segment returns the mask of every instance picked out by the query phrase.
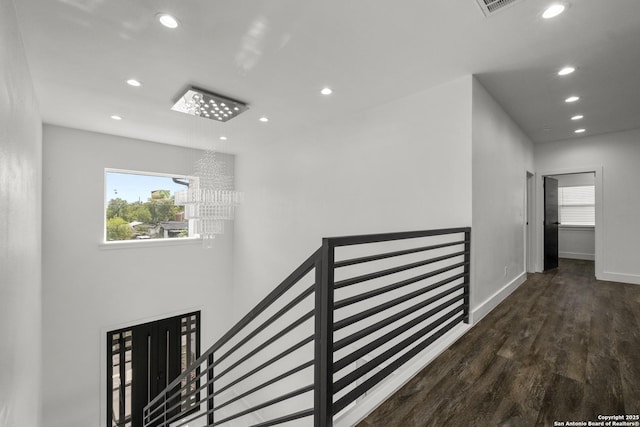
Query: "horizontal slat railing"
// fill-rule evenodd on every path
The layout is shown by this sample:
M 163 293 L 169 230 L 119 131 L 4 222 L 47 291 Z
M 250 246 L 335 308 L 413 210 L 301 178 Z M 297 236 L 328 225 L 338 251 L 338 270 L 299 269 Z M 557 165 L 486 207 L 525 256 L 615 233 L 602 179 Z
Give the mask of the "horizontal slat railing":
M 307 383 L 297 386 L 295 393 L 286 381 L 313 367 L 313 294 L 316 288 L 314 271 L 320 252 L 316 251 L 276 288 L 185 371 L 147 405 L 144 414 L 144 427 L 177 427 L 189 425 L 276 425 L 276 420 L 298 419 L 303 416 L 309 417 L 313 412 L 312 398 L 308 397 L 308 407 L 266 419 L 255 415 L 311 391 L 314 385 L 311 373 L 307 373 Z M 197 401 L 191 407 L 177 412 L 190 399 Z M 290 362 L 285 369 L 277 365 L 283 360 Z M 188 388 L 197 381 L 199 386 L 192 390 Z M 189 380 L 186 386 L 180 387 L 185 378 Z M 305 355 L 299 353 L 309 346 Z M 303 333 L 298 330 L 308 324 Z M 306 304 L 310 307 L 299 311 Z M 297 378 L 295 382 L 300 384 L 301 378 Z
M 331 426 L 336 415 L 350 406 L 461 322 L 468 322 L 469 296 L 470 228 L 453 228 L 449 229 L 328 238 L 324 239 L 322 246 L 228 332 L 147 405 L 144 411 L 144 427 L 231 426 L 314 425 L 318 427 Z
M 338 289 L 347 286 L 378 278 L 407 270 L 412 269 L 459 256 L 465 254 L 464 250 L 453 254 L 448 254 L 444 256 L 395 267 L 355 277 L 334 283 L 334 289 Z
M 452 246 L 458 245 L 466 243 L 466 241 L 458 241 L 435 245 L 419 247 L 417 248 L 403 250 L 374 255 L 337 262 L 335 262 L 335 268 L 345 267 L 351 265 L 374 261 L 388 258 L 420 252 Z
M 463 321 L 464 316 L 459 316 L 437 332 L 401 356 L 392 363 L 388 365 L 371 377 L 367 379 L 361 384 L 349 392 L 334 404 L 333 413 L 339 412 L 364 393 L 372 388 L 390 375 L 408 361 L 437 340 L 443 336 L 456 325 Z
M 334 363 L 334 371 L 338 371 L 357 361 L 381 346 L 390 340 L 396 337 L 445 309 L 458 302 L 462 299 L 462 295 L 445 302 L 408 322 L 404 324 L 400 327 L 385 334 L 346 356 Z M 364 331 L 366 336 L 367 335 L 380 329 L 376 326 L 375 326 L 369 331 Z
M 326 382 L 327 397 L 322 401 L 327 407 L 316 409 L 321 413 L 325 410 L 334 416 L 354 404 L 369 391 L 456 326 L 468 320 L 469 298 L 470 246 L 471 228 L 448 229 L 332 238 L 323 240 L 323 250 L 333 262 L 323 284 L 333 291 L 328 293 L 333 298 L 328 305 L 333 308 L 327 319 L 331 344 L 322 356 L 331 367 L 328 377 L 318 379 Z

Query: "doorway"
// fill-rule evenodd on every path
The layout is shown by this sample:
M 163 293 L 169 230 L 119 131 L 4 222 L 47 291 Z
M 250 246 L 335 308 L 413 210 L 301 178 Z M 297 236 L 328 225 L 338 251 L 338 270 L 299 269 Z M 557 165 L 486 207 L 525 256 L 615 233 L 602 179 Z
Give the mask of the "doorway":
M 603 207 L 602 166 L 568 169 L 552 170 L 536 173 L 536 186 L 537 204 L 536 213 L 539 218 L 536 222 L 536 271 L 545 271 L 545 262 L 549 255 L 544 251 L 550 236 L 545 236 L 545 200 L 544 196 L 545 178 L 554 178 L 559 180 L 559 199 L 564 197 L 564 201 L 559 200 L 558 239 L 558 257 L 579 259 L 594 260 L 595 274 L 597 279 L 603 275 L 600 259 L 602 259 L 602 242 L 604 230 L 602 217 Z M 584 220 L 585 207 L 584 203 L 573 199 L 576 189 L 579 193 L 585 190 L 591 193 L 590 220 Z M 577 250 L 572 245 L 579 241 L 586 242 L 584 235 L 590 233 L 590 250 Z M 566 187 L 582 187 L 572 189 Z M 591 221 L 589 225 L 585 223 Z M 584 181 L 588 178 L 589 182 Z
M 143 425 L 143 408 L 200 356 L 200 311 L 107 332 L 107 427 L 133 427 Z M 197 397 L 176 407 L 176 414 L 183 412 L 188 413 L 195 408 Z M 194 391 L 199 385 L 195 383 L 191 387 Z

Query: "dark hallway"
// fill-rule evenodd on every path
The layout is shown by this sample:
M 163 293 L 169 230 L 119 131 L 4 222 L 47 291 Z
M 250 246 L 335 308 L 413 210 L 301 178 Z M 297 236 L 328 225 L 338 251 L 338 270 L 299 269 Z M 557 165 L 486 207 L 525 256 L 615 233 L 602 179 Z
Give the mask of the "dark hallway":
M 553 426 L 555 421 L 599 421 L 598 415 L 636 415 L 640 413 L 640 286 L 595 280 L 593 262 L 561 259 L 559 268 L 550 272 L 530 275 L 527 281 L 457 342 L 363 421 L 358 427 L 390 426 Z

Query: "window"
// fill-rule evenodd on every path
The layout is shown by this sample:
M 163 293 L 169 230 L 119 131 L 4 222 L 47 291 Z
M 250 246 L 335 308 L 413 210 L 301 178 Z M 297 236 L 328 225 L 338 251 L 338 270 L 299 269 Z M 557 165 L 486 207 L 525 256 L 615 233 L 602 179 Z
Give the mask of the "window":
M 570 187 L 560 187 L 558 190 L 560 224 L 564 225 L 587 225 L 591 226 L 595 225 L 595 186 L 572 186 Z
M 143 324 L 107 333 L 107 427 L 130 427 L 141 426 L 144 406 L 156 396 L 172 381 L 189 367 L 200 356 L 200 311 L 188 314 Z M 195 393 L 188 399 L 183 399 L 175 411 L 176 418 L 184 417 L 199 408 L 199 393 Z M 188 387 L 189 392 L 195 392 L 200 386 L 199 379 L 194 381 L 197 371 L 193 376 L 182 381 L 183 390 L 182 396 L 186 395 L 188 381 L 192 383 Z
M 194 237 L 190 231 L 189 223 L 184 216 L 184 206 L 175 205 L 175 192 L 188 189 L 189 183 L 189 178 L 181 176 L 173 176 L 135 172 L 112 170 L 105 170 L 105 241 L 112 241 L 159 239 Z

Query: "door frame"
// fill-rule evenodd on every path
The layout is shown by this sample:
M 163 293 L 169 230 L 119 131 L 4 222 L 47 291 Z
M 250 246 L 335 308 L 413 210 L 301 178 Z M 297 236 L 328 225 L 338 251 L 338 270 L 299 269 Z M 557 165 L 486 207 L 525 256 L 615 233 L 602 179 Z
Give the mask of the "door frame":
M 525 174 L 525 206 L 524 210 L 525 214 L 524 225 L 524 248 L 525 270 L 526 273 L 533 273 L 536 271 L 535 254 L 535 216 L 536 206 L 535 177 L 535 173 L 527 170 Z
M 200 326 L 201 350 L 206 347 L 204 338 L 211 332 L 207 328 L 207 318 L 204 306 L 200 305 L 193 307 L 152 316 L 137 319 L 105 326 L 100 328 L 98 339 L 99 343 L 98 347 L 100 364 L 99 362 L 99 388 L 98 393 L 100 404 L 100 416 L 98 423 L 98 427 L 109 427 L 107 421 L 107 398 L 106 394 L 107 384 L 107 355 L 106 334 L 111 331 L 130 328 L 137 325 L 154 322 L 168 318 L 186 315 L 193 312 L 200 312 Z
M 536 184 L 536 220 L 534 229 L 536 234 L 536 257 L 535 266 L 536 272 L 543 272 L 544 250 L 544 228 L 542 222 L 544 211 L 544 177 L 548 176 L 557 175 L 583 173 L 594 173 L 595 195 L 595 275 L 597 279 L 601 279 L 603 274 L 602 265 L 602 261 L 604 256 L 603 249 L 604 224 L 603 217 L 604 204 L 603 189 L 603 166 L 586 166 L 584 167 L 576 167 L 563 169 L 545 170 L 537 172 L 535 180 Z
M 157 396 L 175 378 L 181 374 L 182 321 L 186 317 L 190 319 L 195 317 L 196 326 L 195 330 L 196 334 L 194 353 L 196 360 L 200 355 L 201 339 L 200 334 L 201 312 L 197 311 L 183 315 L 174 316 L 161 319 L 107 332 L 106 337 L 106 356 L 108 362 L 112 354 L 113 335 L 118 335 L 127 331 L 131 331 L 131 356 L 132 368 L 141 366 L 147 368 L 132 370 L 131 404 L 132 410 L 132 418 L 130 422 L 134 426 L 143 425 L 143 408 L 149 401 Z M 108 376 L 113 373 L 111 363 L 107 363 L 107 412 L 105 421 L 107 425 L 112 424 L 112 415 L 109 409 L 113 408 L 112 393 L 113 385 Z M 174 414 L 180 414 L 178 420 L 199 409 L 189 409 L 183 412 L 180 406 Z M 187 329 L 185 333 L 189 334 L 191 330 Z M 136 389 L 135 385 L 142 386 Z

